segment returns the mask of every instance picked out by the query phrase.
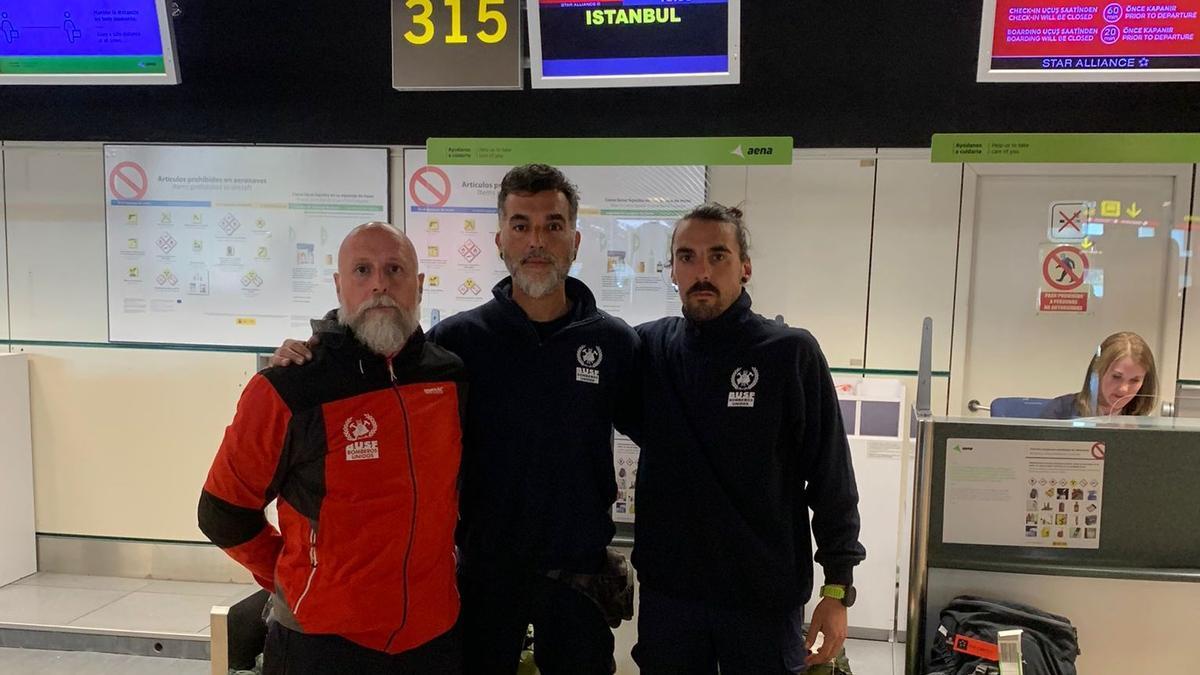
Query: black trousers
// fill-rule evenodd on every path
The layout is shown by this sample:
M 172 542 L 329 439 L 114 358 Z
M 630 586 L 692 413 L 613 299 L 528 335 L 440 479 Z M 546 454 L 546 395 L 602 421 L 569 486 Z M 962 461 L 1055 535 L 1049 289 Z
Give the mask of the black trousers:
M 802 607 L 795 612 L 754 611 L 716 607 L 707 603 L 670 597 L 642 584 L 639 589 L 641 596 L 638 613 L 638 641 L 633 650 L 633 657 L 643 675 L 736 675 L 779 675 L 802 672 L 805 649 L 802 628 Z
M 462 675 L 461 642 L 456 628 L 429 642 L 411 650 L 393 655 L 367 648 L 336 635 L 306 634 L 294 631 L 272 621 L 269 626 L 264 653 L 264 675 L 442 675 Z
M 599 609 L 590 599 L 564 584 L 534 572 L 498 576 L 490 573 L 484 576 L 460 574 L 460 592 L 462 596 L 462 612 L 459 624 L 462 630 L 465 670 L 468 675 L 513 675 L 516 670 L 529 624 L 534 626 L 534 658 L 541 675 L 610 675 L 615 672 L 614 637 Z

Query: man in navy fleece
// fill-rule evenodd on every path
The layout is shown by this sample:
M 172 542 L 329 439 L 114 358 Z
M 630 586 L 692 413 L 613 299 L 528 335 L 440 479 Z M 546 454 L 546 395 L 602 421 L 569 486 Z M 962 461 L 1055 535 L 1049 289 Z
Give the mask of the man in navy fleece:
M 481 307 L 452 316 L 433 327 L 427 338 L 464 359 L 470 390 L 465 418 L 458 541 L 462 555 L 460 575 L 462 644 L 467 674 L 515 674 L 529 623 L 536 627 L 536 663 L 543 675 L 614 673 L 614 636 L 598 606 L 580 592 L 553 577 L 600 573 L 614 530 L 610 509 L 617 495 L 611 444 L 613 424 L 628 432 L 638 411 L 635 332 L 628 325 L 600 310 L 588 286 L 567 275 L 579 247 L 577 188 L 558 170 L 542 163 L 513 168 L 503 179 L 498 197 L 499 228 L 495 244 L 511 275 L 493 288 L 493 299 Z M 311 352 L 303 342 L 288 340 L 276 352 L 271 365 L 307 362 Z
M 639 639 L 633 655 L 644 674 L 787 673 L 836 658 L 847 635 L 847 607 L 853 603 L 852 568 L 866 556 L 860 543 L 857 489 L 831 373 L 816 341 L 806 330 L 784 327 L 752 312 L 750 298 L 743 287 L 753 272 L 740 210 L 707 203 L 679 219 L 672 236 L 672 278 L 679 287 L 684 317 L 666 318 L 636 327 L 642 342 L 642 398 L 654 411 L 642 430 L 634 563 L 640 578 Z M 813 576 L 809 511 L 825 580 L 806 643 L 801 632 L 804 604 L 812 594 Z M 825 636 L 818 654 L 807 654 L 818 632 Z
M 613 424 L 626 431 L 639 406 L 630 392 L 636 385 L 637 336 L 626 323 L 599 310 L 588 286 L 567 275 L 582 237 L 576 228 L 577 190 L 559 170 L 543 164 L 513 168 L 503 179 L 498 198 L 500 225 L 495 244 L 511 275 L 495 286 L 493 299 L 481 307 L 446 318 L 431 330 L 431 339 L 464 359 L 471 388 L 465 426 L 460 541 L 463 557 L 460 588 L 463 598 L 463 648 L 467 673 L 514 673 L 528 625 L 533 623 L 536 636 L 535 661 L 544 675 L 614 673 L 614 636 L 596 603 L 548 574 L 599 574 L 606 561 L 606 548 L 615 533 L 610 510 L 617 494 L 611 444 Z

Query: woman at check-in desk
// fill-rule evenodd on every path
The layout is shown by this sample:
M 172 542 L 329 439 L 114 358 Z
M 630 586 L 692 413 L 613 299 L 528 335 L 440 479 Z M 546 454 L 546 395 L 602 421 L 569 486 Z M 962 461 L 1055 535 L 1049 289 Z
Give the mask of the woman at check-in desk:
M 1059 419 L 1116 415 L 1150 415 L 1156 402 L 1158 382 L 1153 353 L 1142 337 L 1132 332 L 1119 332 L 1107 337 L 1098 348 L 1089 365 L 1081 391 L 1057 397 L 1048 402 L 1040 414 L 1040 418 Z

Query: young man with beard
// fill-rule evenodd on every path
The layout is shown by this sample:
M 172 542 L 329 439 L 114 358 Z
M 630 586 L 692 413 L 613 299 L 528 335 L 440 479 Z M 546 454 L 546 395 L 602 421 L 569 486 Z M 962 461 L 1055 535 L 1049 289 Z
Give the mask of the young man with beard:
M 853 603 L 852 568 L 866 556 L 858 540 L 857 488 L 832 378 L 816 340 L 805 330 L 785 327 L 751 312 L 751 299 L 743 287 L 752 274 L 746 229 L 739 210 L 709 203 L 680 218 L 671 237 L 672 277 L 679 289 L 684 315 L 640 325 L 643 393 L 648 421 L 641 440 L 634 561 L 641 584 L 639 640 L 633 654 L 643 674 L 788 673 L 836 658 L 847 635 L 847 607 Z M 809 512 L 825 579 L 806 643 L 801 632 L 803 608 L 813 589 Z M 825 635 L 819 653 L 807 655 L 818 632 Z
M 206 536 L 253 573 L 259 584 L 274 593 L 265 652 L 265 673 L 461 673 L 461 646 L 454 627 L 459 615 L 453 540 L 458 511 L 458 486 L 466 387 L 464 366 L 457 356 L 426 341 L 418 322 L 423 279 L 411 241 L 390 224 L 370 223 L 355 228 L 341 244 L 334 279 L 340 306 L 334 319 L 313 323 L 321 338 L 307 367 L 265 369 L 248 382 L 205 483 L 198 509 L 199 526 Z M 279 531 L 266 522 L 263 509 L 278 496 Z
M 568 274 L 579 247 L 577 190 L 558 169 L 539 163 L 514 168 L 504 177 L 498 196 L 499 229 L 495 242 L 511 276 L 498 283 L 488 304 L 443 320 L 430 331 L 430 339 L 462 357 L 470 375 L 471 395 L 466 414 L 460 529 L 463 650 L 468 674 L 514 674 L 528 625 L 535 626 L 535 660 L 543 675 L 613 673 L 614 636 L 596 603 L 556 578 L 601 573 L 614 529 L 610 510 L 616 495 L 611 443 L 614 424 L 624 432 L 637 412 L 636 334 L 625 323 L 598 309 L 591 290 Z M 308 351 L 302 342 L 288 341 L 277 351 L 272 363 L 305 362 Z

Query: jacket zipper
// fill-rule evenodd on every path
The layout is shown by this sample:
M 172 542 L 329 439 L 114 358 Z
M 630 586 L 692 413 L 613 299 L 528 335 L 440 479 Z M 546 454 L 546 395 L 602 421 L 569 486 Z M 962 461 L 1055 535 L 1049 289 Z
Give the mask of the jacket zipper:
M 318 527 L 316 521 L 310 521 L 310 546 L 309 550 L 310 566 L 310 572 L 304 589 L 301 595 L 292 611 L 293 616 L 298 616 L 302 603 L 310 590 L 312 582 L 318 567 L 317 544 L 317 535 Z
M 403 582 L 404 604 L 401 623 L 390 635 L 385 649 L 390 648 L 392 642 L 398 633 L 406 626 L 409 609 L 409 561 L 415 540 L 415 531 L 417 523 L 418 493 L 417 480 L 414 461 L 408 412 L 398 386 L 393 366 L 393 357 L 388 357 L 387 366 L 391 387 L 399 403 L 404 420 L 406 446 L 412 491 L 412 502 L 410 530 L 403 563 Z

